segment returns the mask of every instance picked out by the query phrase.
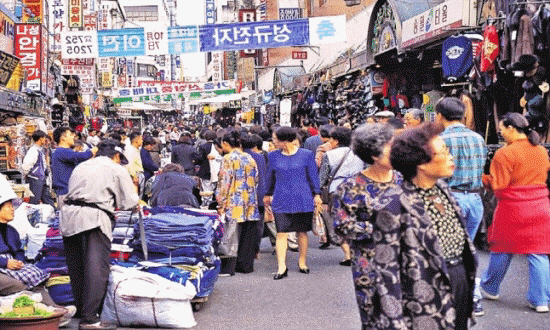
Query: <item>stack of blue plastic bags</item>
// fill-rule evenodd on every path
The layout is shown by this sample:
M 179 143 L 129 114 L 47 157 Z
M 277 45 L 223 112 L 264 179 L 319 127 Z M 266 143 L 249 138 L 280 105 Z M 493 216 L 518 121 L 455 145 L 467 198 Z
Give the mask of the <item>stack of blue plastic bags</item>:
M 217 214 L 209 211 L 190 209 L 179 207 L 156 207 L 149 210 L 150 215 L 143 219 L 146 245 L 148 254 L 148 261 L 157 263 L 157 266 L 142 267 L 142 270 L 156 274 L 175 282 L 184 284 L 187 279 L 197 287 L 197 297 L 206 297 L 212 292 L 220 270 L 221 263 L 214 251 L 223 234 L 223 227 L 219 221 Z M 145 259 L 140 235 L 139 223 L 134 223 L 134 239 L 131 244 L 133 251 L 128 263 L 118 263 L 119 265 L 128 266 L 135 264 Z
M 59 229 L 59 215 L 57 211 L 55 216 L 49 219 L 49 229 L 46 234 L 46 239 L 40 251 L 35 265 L 50 274 L 50 278 L 46 284 L 50 295 L 55 302 L 60 305 L 70 305 L 74 303 L 66 260 L 63 242 Z

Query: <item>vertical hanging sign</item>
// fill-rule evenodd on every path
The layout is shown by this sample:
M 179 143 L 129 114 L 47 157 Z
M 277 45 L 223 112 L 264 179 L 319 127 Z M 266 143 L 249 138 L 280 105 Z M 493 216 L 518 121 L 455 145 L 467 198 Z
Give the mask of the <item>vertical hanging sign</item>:
M 49 7 L 50 11 L 49 26 L 49 30 L 51 34 L 50 43 L 50 51 L 55 52 L 61 51 L 61 33 L 65 32 L 67 28 L 68 17 L 67 12 L 67 0 L 55 0 L 50 3 Z
M 33 23 L 42 23 L 44 14 L 42 0 L 24 0 L 22 1 L 25 7 L 31 12 L 32 16 L 33 17 L 27 17 L 26 21 L 24 22 Z
M 215 24 L 216 22 L 216 11 L 215 0 L 206 0 L 205 7 L 205 20 L 206 24 Z
M 241 9 L 243 10 L 239 10 L 239 22 L 255 22 L 256 20 L 256 10 L 254 9 Z M 258 50 L 252 49 L 248 49 L 244 50 L 240 50 L 240 57 L 256 57 L 258 53 Z
M 82 0 L 69 0 L 68 12 L 69 18 L 69 28 L 82 28 L 83 26 L 83 15 Z
M 267 21 L 267 0 L 260 0 L 259 15 L 259 21 L 263 21 L 261 22 Z M 262 49 L 264 50 L 260 50 L 261 54 L 262 63 L 260 65 L 265 66 L 269 65 L 268 49 Z
M 37 92 L 41 92 L 41 78 L 42 58 L 41 60 L 42 51 L 41 36 L 42 36 L 40 24 L 16 24 L 15 43 L 15 54 L 20 60 L 21 65 L 27 72 L 27 83 L 26 88 Z

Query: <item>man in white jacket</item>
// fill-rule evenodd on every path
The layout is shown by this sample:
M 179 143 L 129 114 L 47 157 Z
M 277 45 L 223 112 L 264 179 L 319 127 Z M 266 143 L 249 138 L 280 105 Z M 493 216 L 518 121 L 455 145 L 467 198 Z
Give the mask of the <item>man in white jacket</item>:
M 30 147 L 25 156 L 22 165 L 22 171 L 31 190 L 34 196 L 30 198 L 29 203 L 32 204 L 39 204 L 40 202 L 54 206 L 54 201 L 50 193 L 50 189 L 46 183 L 46 181 L 48 174 L 48 166 L 43 148 L 47 141 L 47 136 L 45 132 L 38 130 L 33 133 L 32 138 L 34 142 L 33 146 Z

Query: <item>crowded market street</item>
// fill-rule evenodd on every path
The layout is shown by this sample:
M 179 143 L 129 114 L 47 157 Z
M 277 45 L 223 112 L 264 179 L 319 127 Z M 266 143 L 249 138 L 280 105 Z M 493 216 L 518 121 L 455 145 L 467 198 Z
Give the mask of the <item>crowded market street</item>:
M 310 264 L 312 271 L 309 275 L 299 274 L 296 267 L 291 268 L 288 280 L 277 282 L 272 280 L 274 258 L 267 239 L 263 239 L 260 257 L 255 263 L 256 272 L 249 274 L 240 274 L 227 278 L 221 278 L 209 301 L 195 315 L 198 325 L 192 330 L 207 330 L 211 329 L 230 330 L 273 330 L 277 329 L 294 330 L 317 330 L 321 329 L 342 330 L 352 330 L 361 328 L 353 292 L 353 286 L 349 267 L 339 266 L 340 252 L 336 247 L 319 251 L 317 242 L 310 245 Z M 503 284 L 501 292 L 504 297 L 500 302 L 484 301 L 485 315 L 477 318 L 477 325 L 471 329 L 480 330 L 541 330 L 550 329 L 549 315 L 532 313 L 523 302 L 527 286 L 528 272 L 524 256 L 517 256 L 512 262 L 508 277 Z M 488 252 L 479 252 L 480 269 L 485 269 L 488 261 Z M 291 253 L 289 265 L 296 265 L 297 253 Z M 74 319 L 68 329 L 78 330 L 78 320 Z M 122 330 L 137 329 L 150 330 L 147 328 L 118 328 Z

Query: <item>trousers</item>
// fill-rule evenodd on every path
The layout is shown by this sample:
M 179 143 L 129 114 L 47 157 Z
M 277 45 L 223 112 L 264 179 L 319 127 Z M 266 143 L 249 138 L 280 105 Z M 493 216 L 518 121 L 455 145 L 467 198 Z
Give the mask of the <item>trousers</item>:
M 82 323 L 89 324 L 99 322 L 104 299 L 106 294 L 110 271 L 110 257 L 111 243 L 108 237 L 98 227 L 69 237 L 63 237 L 63 241 L 75 304 L 82 316 Z
M 455 326 L 456 330 L 468 330 L 468 321 L 469 317 L 468 313 L 469 297 L 469 288 L 466 270 L 463 263 L 461 262 L 453 266 L 447 266 L 448 273 L 450 278 L 451 289 L 454 299 L 454 305 L 456 313 Z
M 541 254 L 528 254 L 527 259 L 529 263 L 529 286 L 527 296 L 527 301 L 535 306 L 546 306 L 550 301 L 550 266 L 548 256 Z M 482 277 L 481 282 L 481 288 L 493 295 L 498 295 L 500 286 L 510 265 L 513 254 L 501 253 L 495 253 L 491 252 L 489 264 Z
M 50 193 L 49 187 L 47 185 L 45 180 L 38 180 L 28 177 L 27 181 L 29 184 L 29 188 L 34 196 L 29 199 L 29 204 L 38 204 L 41 202 L 45 204 L 48 204 L 54 207 L 54 201 Z
M 254 260 L 258 249 L 258 245 L 260 234 L 259 221 L 246 221 L 238 224 L 239 239 L 237 257 L 235 272 L 246 273 L 250 273 L 254 271 Z

